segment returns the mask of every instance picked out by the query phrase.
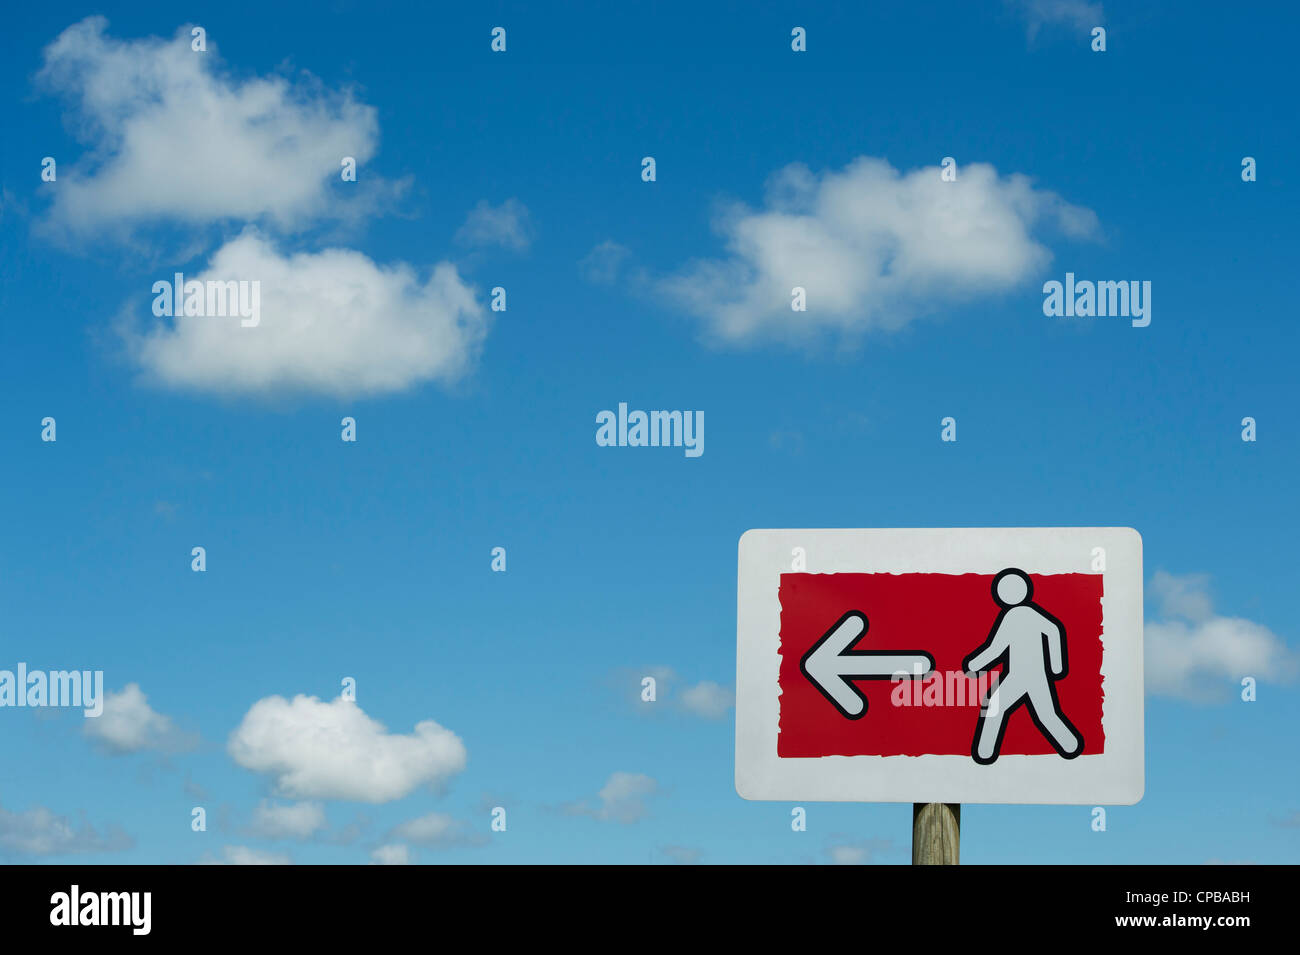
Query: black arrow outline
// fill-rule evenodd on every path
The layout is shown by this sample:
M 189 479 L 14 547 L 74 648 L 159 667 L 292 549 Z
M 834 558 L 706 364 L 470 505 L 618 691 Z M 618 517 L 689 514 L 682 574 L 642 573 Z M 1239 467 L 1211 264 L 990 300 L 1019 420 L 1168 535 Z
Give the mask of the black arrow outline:
M 866 637 L 869 629 L 869 621 L 865 614 L 857 610 L 850 610 L 841 616 L 812 646 L 800 659 L 800 672 L 835 708 L 844 717 L 851 720 L 859 720 L 867 714 L 869 704 L 865 692 L 851 680 L 892 680 L 897 674 L 855 676 L 851 674 L 837 674 L 859 698 L 864 706 L 858 715 L 848 713 L 808 671 L 806 665 L 809 658 L 851 617 L 860 618 L 863 627 L 862 633 L 838 655 L 836 659 L 894 656 L 905 654 L 923 656 L 929 661 L 929 669 L 923 674 L 907 674 L 910 679 L 923 678 L 936 671 L 936 662 L 931 654 L 922 650 L 858 650 L 853 648 Z

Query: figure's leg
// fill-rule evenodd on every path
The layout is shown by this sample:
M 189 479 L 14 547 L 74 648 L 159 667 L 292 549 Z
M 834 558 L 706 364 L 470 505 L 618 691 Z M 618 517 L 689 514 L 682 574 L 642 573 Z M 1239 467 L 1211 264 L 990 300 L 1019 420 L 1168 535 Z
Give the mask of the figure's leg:
M 1076 756 L 1081 752 L 1083 744 L 1082 738 L 1074 728 L 1056 709 L 1055 701 L 1048 684 L 1045 679 L 1041 684 L 1030 689 L 1028 704 L 1033 710 L 1038 721 L 1046 731 L 1055 741 L 1060 752 L 1068 758 Z
M 992 763 L 996 758 L 999 741 L 1008 706 L 1013 705 L 1022 693 L 1010 689 L 1003 682 L 989 697 L 981 712 L 977 726 L 972 756 L 980 763 Z

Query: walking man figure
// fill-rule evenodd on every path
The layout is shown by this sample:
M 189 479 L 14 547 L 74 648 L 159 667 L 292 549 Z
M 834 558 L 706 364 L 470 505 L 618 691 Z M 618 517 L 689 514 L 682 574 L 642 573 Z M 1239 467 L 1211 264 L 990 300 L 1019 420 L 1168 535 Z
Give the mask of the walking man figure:
M 971 677 L 1001 661 L 1003 665 L 1002 678 L 982 709 L 972 745 L 972 757 L 979 764 L 993 764 L 999 754 L 1009 715 L 1022 704 L 1027 704 L 1031 719 L 1060 755 L 1070 760 L 1083 752 L 1083 739 L 1061 712 L 1054 681 L 1065 677 L 1068 671 L 1064 628 L 1060 621 L 1032 602 L 1032 581 L 1019 569 L 1007 568 L 993 578 L 992 597 L 1002 608 L 985 643 L 963 660 L 963 668 Z

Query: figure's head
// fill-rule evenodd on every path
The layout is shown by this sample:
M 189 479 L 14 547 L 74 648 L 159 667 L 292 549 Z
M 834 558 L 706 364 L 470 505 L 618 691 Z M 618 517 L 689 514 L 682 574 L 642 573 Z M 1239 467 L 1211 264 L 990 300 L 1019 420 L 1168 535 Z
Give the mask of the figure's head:
M 1032 584 L 1027 575 L 1019 569 L 1010 568 L 1002 571 L 993 580 L 992 591 L 995 601 L 1004 607 L 1017 606 L 1027 602 L 1032 595 Z

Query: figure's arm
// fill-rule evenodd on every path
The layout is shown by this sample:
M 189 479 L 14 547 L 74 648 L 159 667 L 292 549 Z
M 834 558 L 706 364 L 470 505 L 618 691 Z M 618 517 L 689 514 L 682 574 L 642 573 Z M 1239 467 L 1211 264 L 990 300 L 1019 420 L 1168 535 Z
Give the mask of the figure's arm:
M 999 627 L 992 632 L 986 642 L 963 661 L 964 671 L 968 673 L 977 673 L 991 665 L 1003 652 L 1006 647 L 1006 642 Z
M 1061 677 L 1065 672 L 1066 661 L 1063 629 L 1053 621 L 1044 619 L 1044 634 L 1046 638 L 1050 671 L 1053 677 Z

